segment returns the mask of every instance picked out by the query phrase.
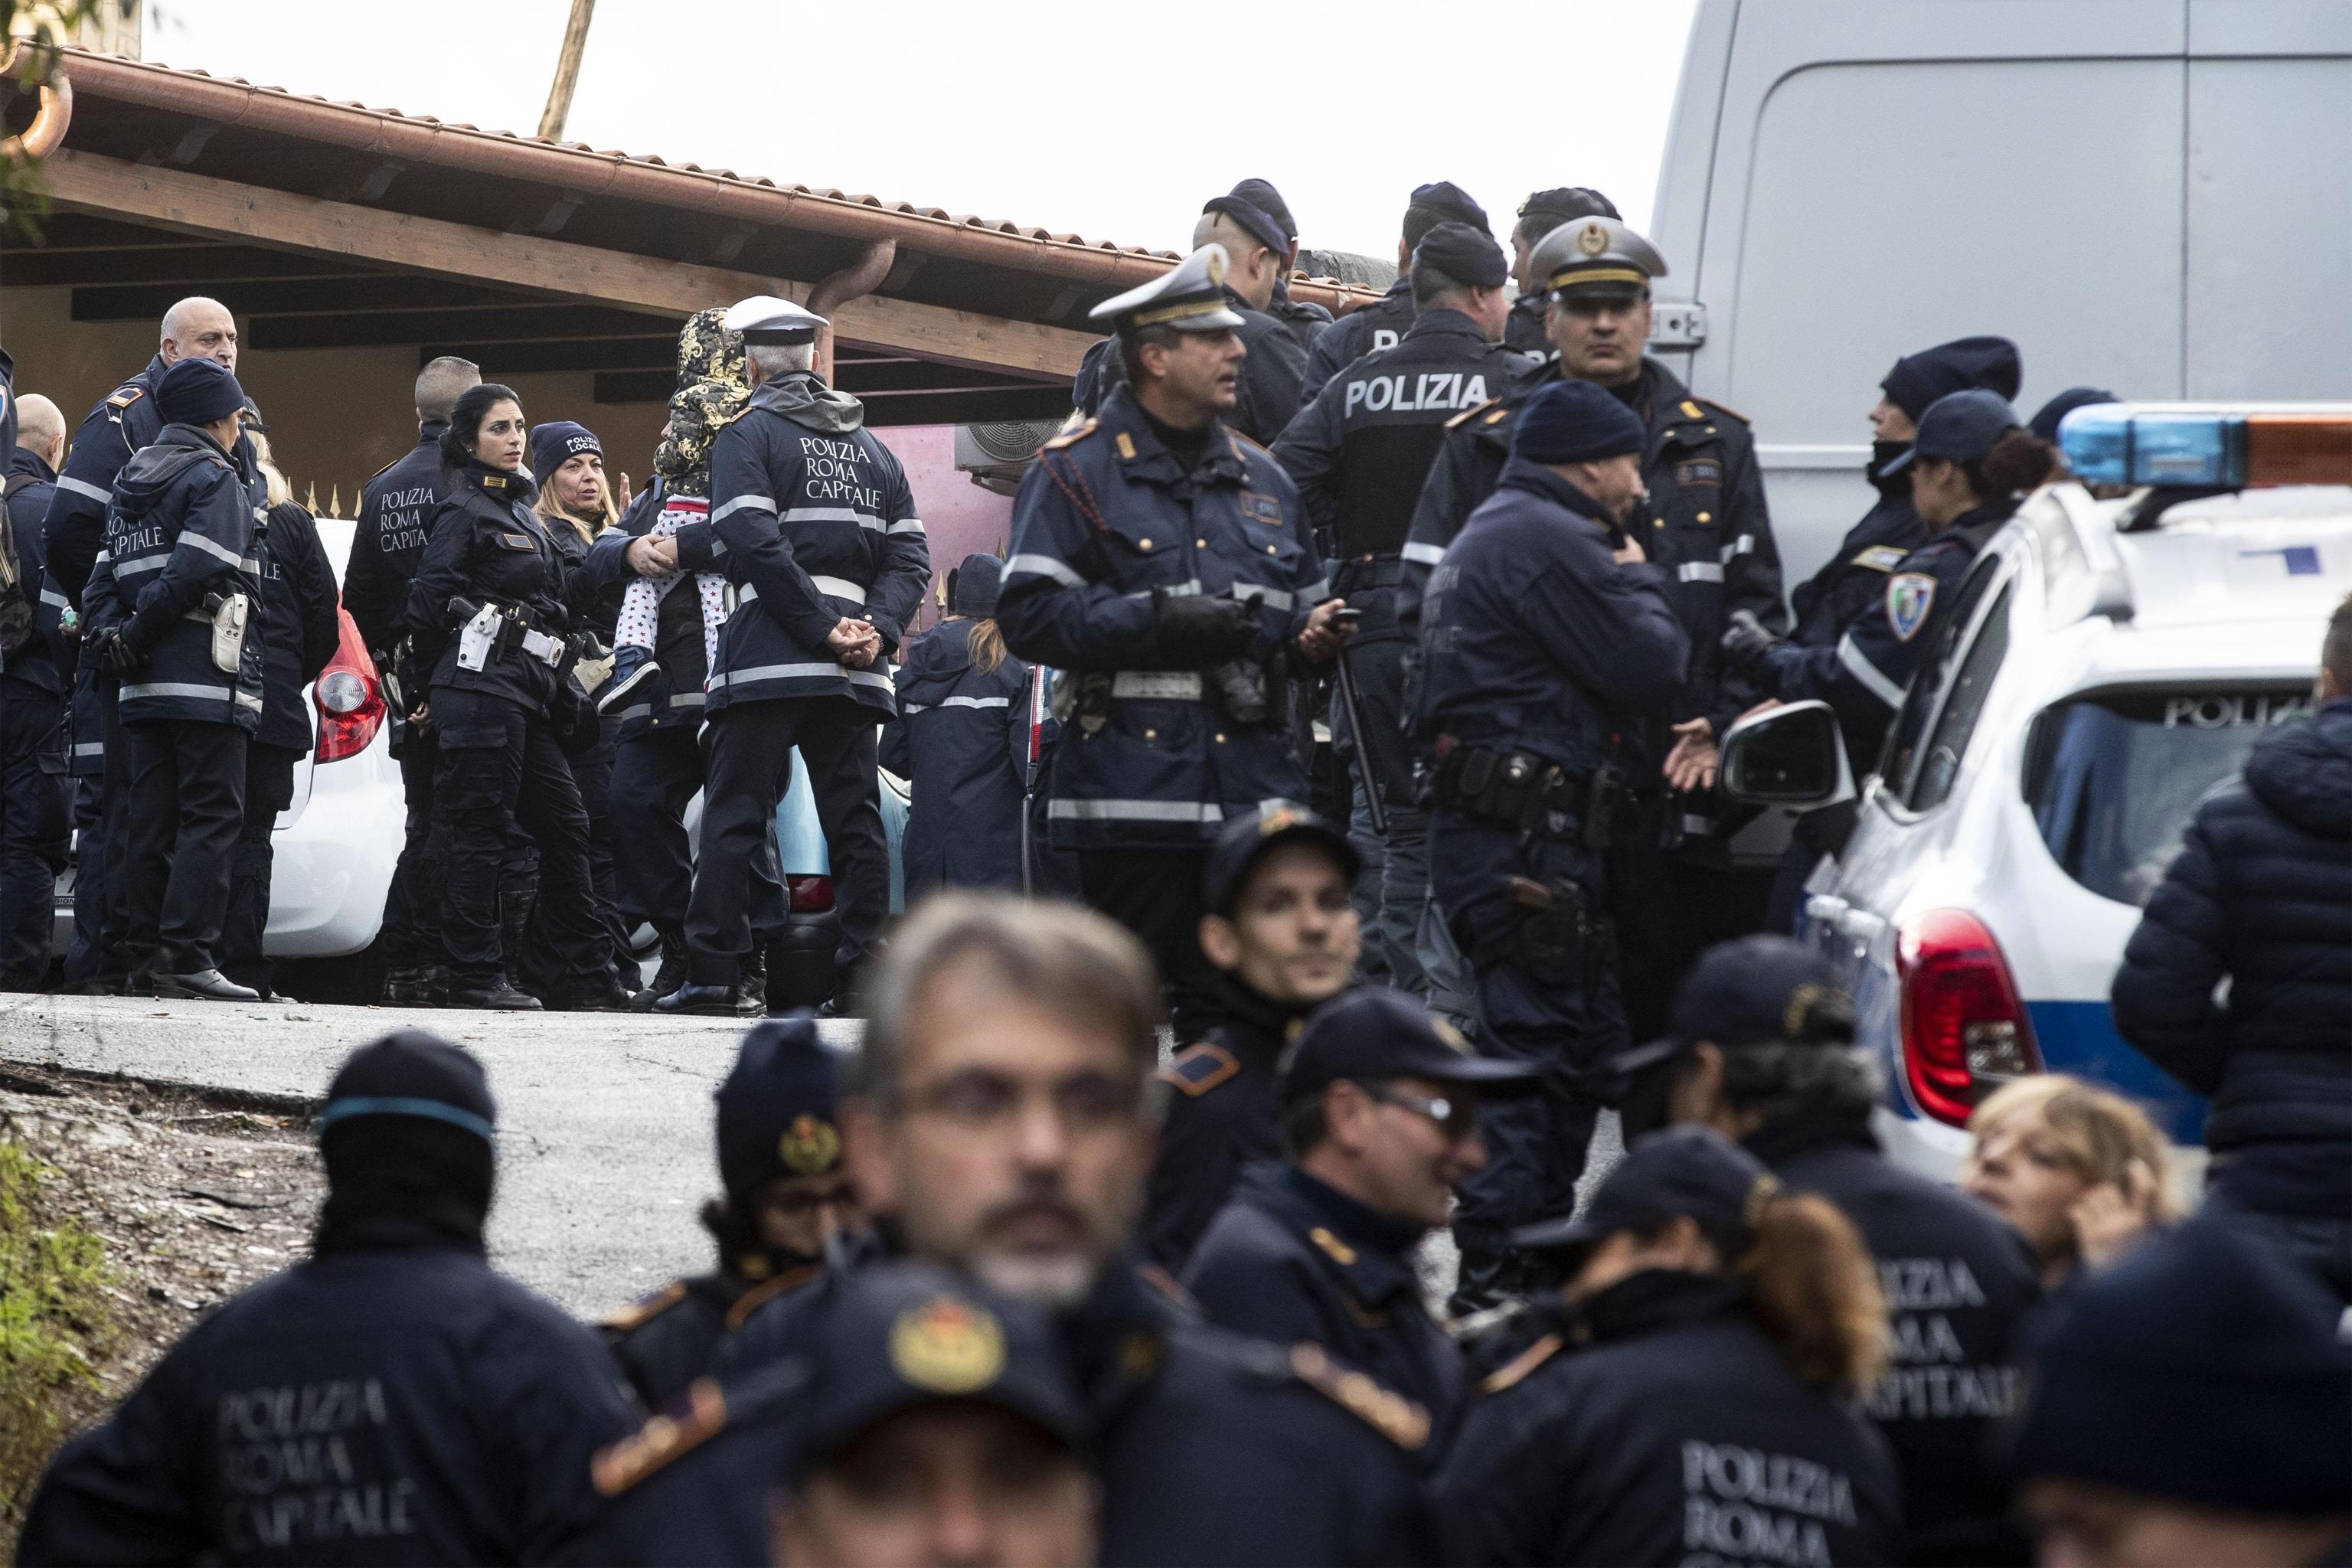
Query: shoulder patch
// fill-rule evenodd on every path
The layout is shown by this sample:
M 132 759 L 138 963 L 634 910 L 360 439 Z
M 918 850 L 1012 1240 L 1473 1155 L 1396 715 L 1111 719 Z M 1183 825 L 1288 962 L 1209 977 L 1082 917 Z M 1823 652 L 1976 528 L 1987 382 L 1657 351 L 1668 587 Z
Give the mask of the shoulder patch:
M 724 1318 L 725 1326 L 730 1330 L 740 1329 L 751 1313 L 769 1301 L 813 1281 L 824 1271 L 822 1264 L 811 1264 L 779 1275 L 748 1289 L 730 1306 Z
M 1195 1099 L 1230 1079 L 1241 1071 L 1238 1059 L 1223 1047 L 1203 1041 L 1177 1053 L 1158 1076 L 1188 1096 Z
M 1694 399 L 1705 407 L 1738 421 L 1743 425 L 1751 425 L 1753 420 L 1739 411 L 1711 398 L 1700 396 Z M 1693 411 L 1694 416 L 1697 416 L 1696 411 Z
M 1078 424 L 1066 428 L 1042 444 L 1043 450 L 1062 450 L 1094 433 L 1098 426 L 1097 419 L 1087 417 Z
M 1303 1342 L 1292 1347 L 1289 1357 L 1291 1368 L 1301 1382 L 1335 1402 L 1406 1451 L 1418 1451 L 1426 1446 L 1432 1430 L 1429 1414 L 1418 1404 L 1387 1389 L 1361 1372 L 1344 1369 L 1319 1345 Z
M 1850 565 L 1882 572 L 1893 572 L 1907 556 L 1907 552 L 1896 546 L 1879 545 L 1867 547 L 1852 558 Z
M 591 1480 L 600 1496 L 617 1497 L 726 1428 L 727 1405 L 715 1378 L 697 1378 L 682 1397 L 686 1408 L 681 1415 L 659 1414 L 650 1418 L 635 1434 L 596 1453 L 591 1460 Z
M 1919 573 L 1903 573 L 1891 577 L 1886 593 L 1886 616 L 1892 631 L 1898 640 L 1907 643 L 1921 628 L 1928 617 L 1937 585 L 1935 576 Z
M 1504 421 L 1510 416 L 1511 411 L 1507 406 L 1495 408 L 1491 413 L 1486 414 L 1479 423 L 1484 426 L 1491 427 Z
M 686 1300 L 688 1294 L 688 1287 L 683 1280 L 675 1280 L 606 1317 L 598 1326 L 617 1334 L 630 1332 Z
M 1494 408 L 1500 403 L 1501 399 L 1492 399 L 1459 413 L 1445 421 L 1444 428 L 1451 430 L 1465 425 L 1479 415 Z
M 145 388 L 134 385 L 123 385 L 105 400 L 106 405 L 120 411 L 127 408 L 145 395 Z
M 1357 1252 L 1327 1227 L 1318 1226 L 1308 1231 L 1308 1239 L 1341 1268 L 1351 1267 L 1358 1259 Z
M 381 477 L 389 471 L 389 469 L 402 460 L 399 457 L 388 462 L 368 477 L 369 481 Z
M 1246 452 L 1253 451 L 1271 460 L 1273 456 L 1270 450 L 1242 432 L 1227 425 L 1224 429 L 1234 444 L 1234 456 L 1246 463 Z
M 1498 1394 L 1517 1384 L 1564 1348 L 1564 1341 L 1558 1333 L 1546 1333 L 1513 1359 L 1481 1381 L 1477 1390 L 1482 1395 Z
M 1129 432 L 1121 431 L 1115 434 L 1115 444 L 1121 460 L 1133 460 L 1137 455 L 1137 449 Z

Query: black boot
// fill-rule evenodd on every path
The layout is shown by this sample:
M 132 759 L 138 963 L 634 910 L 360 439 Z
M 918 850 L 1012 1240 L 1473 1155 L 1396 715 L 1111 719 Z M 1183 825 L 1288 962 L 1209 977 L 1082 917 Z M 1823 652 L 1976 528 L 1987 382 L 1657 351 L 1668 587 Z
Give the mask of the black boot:
M 1489 1310 L 1522 1295 L 1527 1278 L 1522 1258 L 1498 1237 L 1475 1233 L 1465 1234 L 1460 1226 L 1454 1227 L 1459 1251 L 1459 1265 L 1456 1286 L 1446 1306 L 1449 1315 L 1457 1319 Z
M 448 1008 L 511 1011 L 538 1011 L 543 1005 L 538 998 L 516 988 L 501 974 L 486 984 L 478 985 L 453 985 L 447 992 L 442 1005 Z
M 612 1012 L 631 1010 L 635 995 L 616 979 L 607 977 L 602 986 L 575 993 L 559 993 L 543 997 L 544 1007 L 551 1011 Z
M 688 983 L 654 1002 L 652 1010 L 656 1016 L 734 1017 L 740 1016 L 738 1003 L 739 990 L 735 987 Z
M 767 983 L 765 951 L 756 947 L 740 961 L 736 995 L 736 1012 L 741 1016 L 754 1017 L 765 1016 L 767 1010 L 766 994 Z
M 660 938 L 661 962 L 652 983 L 637 994 L 631 1005 L 633 1011 L 651 1011 L 658 1000 L 672 994 L 686 982 L 688 968 L 687 950 L 682 935 L 665 931 Z

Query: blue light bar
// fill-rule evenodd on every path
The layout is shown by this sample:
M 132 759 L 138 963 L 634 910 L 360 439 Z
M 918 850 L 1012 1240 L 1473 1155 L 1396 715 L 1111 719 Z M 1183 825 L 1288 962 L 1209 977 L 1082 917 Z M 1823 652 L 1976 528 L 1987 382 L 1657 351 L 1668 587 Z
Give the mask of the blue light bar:
M 2245 414 L 2105 403 L 2079 408 L 2067 415 L 2059 426 L 2059 444 L 2073 473 L 2084 484 L 2237 488 L 2247 484 Z

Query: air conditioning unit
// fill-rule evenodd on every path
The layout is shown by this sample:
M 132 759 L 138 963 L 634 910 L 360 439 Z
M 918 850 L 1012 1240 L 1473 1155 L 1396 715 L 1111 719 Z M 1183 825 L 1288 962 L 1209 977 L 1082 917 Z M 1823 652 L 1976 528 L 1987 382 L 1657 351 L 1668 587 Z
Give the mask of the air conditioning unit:
M 997 493 L 1008 495 L 1014 493 L 1040 446 L 1061 427 L 1060 420 L 1035 420 L 959 426 L 954 432 L 954 467 L 970 474 L 973 483 Z

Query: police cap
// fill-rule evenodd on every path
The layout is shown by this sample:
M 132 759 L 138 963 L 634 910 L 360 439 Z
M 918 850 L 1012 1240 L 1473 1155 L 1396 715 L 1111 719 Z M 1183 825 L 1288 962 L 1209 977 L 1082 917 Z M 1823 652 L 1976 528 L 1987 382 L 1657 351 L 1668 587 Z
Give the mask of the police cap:
M 1360 858 L 1342 829 L 1305 806 L 1276 799 L 1227 823 L 1211 851 L 1204 878 L 1204 907 L 1209 912 L 1230 917 L 1252 870 L 1263 857 L 1284 844 L 1302 844 L 1323 850 L 1341 869 L 1345 879 L 1352 885 L 1360 869 Z
M 352 1052 L 332 1079 L 317 1124 L 320 1131 L 355 1118 L 401 1116 L 438 1121 L 475 1134 L 486 1142 L 494 1142 L 496 1110 L 481 1064 L 467 1052 L 422 1029 L 403 1029 Z
M 722 322 L 727 331 L 740 333 L 747 345 L 794 345 L 814 342 L 818 329 L 827 325 L 825 319 L 790 300 L 772 296 L 753 296 L 740 301 L 728 310 Z
M 881 1423 L 910 1409 L 942 1403 L 987 1405 L 1024 1419 L 1069 1449 L 1081 1449 L 1090 1436 L 1088 1421 L 1047 1319 L 1035 1306 L 1000 1296 L 932 1264 L 908 1261 L 871 1266 L 846 1273 L 814 1336 L 809 1362 L 816 1370 L 802 1428 L 790 1461 L 790 1479 L 802 1482 L 844 1447 Z
M 1415 210 L 1434 216 L 1441 221 L 1450 221 L 1466 224 L 1483 232 L 1491 231 L 1491 223 L 1487 214 L 1475 201 L 1452 181 L 1439 181 L 1415 187 L 1409 203 L 1409 213 Z
M 1644 237 L 1615 218 L 1595 215 L 1576 218 L 1551 230 L 1532 248 L 1529 264 L 1530 278 L 1538 287 L 1555 293 L 1608 289 L 1632 296 L 1647 288 L 1651 280 L 1667 275 L 1668 268 L 1662 256 Z
M 1227 303 L 1223 285 L 1231 259 L 1223 245 L 1213 243 L 1201 247 L 1165 275 L 1100 303 L 1088 313 L 1091 320 L 1107 322 L 1121 332 L 1159 325 L 1183 331 L 1213 331 L 1238 329 L 1244 321 Z
M 1729 1264 L 1748 1252 L 1765 1204 L 1780 1192 L 1780 1183 L 1754 1155 L 1707 1126 L 1684 1123 L 1642 1137 L 1601 1183 L 1580 1215 L 1538 1222 L 1512 1232 L 1511 1245 L 1528 1251 L 1549 1254 L 1571 1272 L 1593 1246 L 1619 1231 L 1651 1236 L 1676 1218 L 1691 1217 Z
M 1228 195 L 1210 198 L 1202 212 L 1223 214 L 1234 221 L 1275 252 L 1286 254 L 1297 237 L 1297 226 L 1284 199 L 1271 183 L 1258 178 L 1241 181 Z
M 1521 205 L 1517 215 L 1523 224 L 1531 219 L 1549 219 L 1542 232 L 1577 218 L 1596 216 L 1617 219 L 1622 216 L 1616 205 L 1600 191 L 1584 187 L 1558 187 L 1532 193 Z
M 738 1206 L 749 1206 L 769 1183 L 782 1177 L 822 1173 L 837 1166 L 842 1145 L 838 1127 L 840 1058 L 820 1041 L 812 1017 L 804 1013 L 756 1024 L 742 1038 L 733 1069 L 715 1092 L 717 1156 L 723 1186 Z
M 1486 289 L 1500 288 L 1509 278 L 1508 267 L 1501 248 L 1486 230 L 1457 222 L 1445 222 L 1430 230 L 1414 249 L 1412 259 L 1414 268 L 1428 267 L 1463 285 Z
M 1637 1071 L 1700 1041 L 1726 1048 L 1777 1044 L 1849 1047 L 1855 1037 L 1855 1005 L 1828 962 L 1788 937 L 1765 932 L 1714 945 L 1702 955 L 1677 989 L 1669 1035 L 1615 1054 L 1606 1065 L 1624 1072 Z
M 1882 478 L 1906 469 L 1916 457 L 1966 462 L 1981 459 L 2004 433 L 2021 426 L 2014 408 L 2005 398 L 1988 389 L 1969 388 L 1939 397 L 1920 417 L 1911 447 L 1879 469 Z
M 1277 1100 L 1285 1108 L 1312 1099 L 1337 1079 L 1370 1084 L 1405 1077 L 1475 1088 L 1495 1094 L 1531 1092 L 1540 1081 L 1541 1069 L 1528 1063 L 1479 1056 L 1456 1029 L 1401 993 L 1383 986 L 1365 986 L 1348 991 L 1322 1005 L 1310 1016 L 1280 1066 Z

